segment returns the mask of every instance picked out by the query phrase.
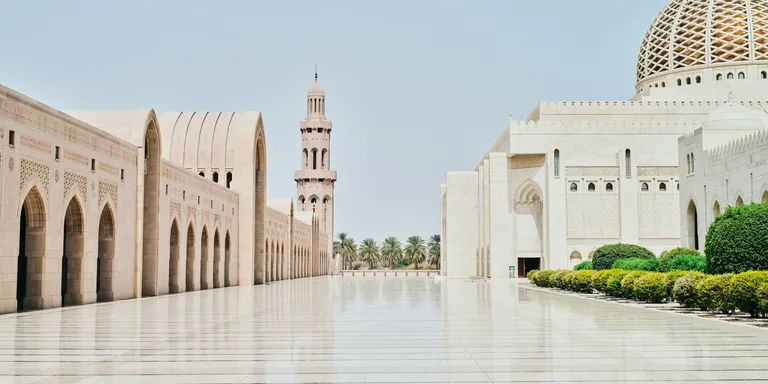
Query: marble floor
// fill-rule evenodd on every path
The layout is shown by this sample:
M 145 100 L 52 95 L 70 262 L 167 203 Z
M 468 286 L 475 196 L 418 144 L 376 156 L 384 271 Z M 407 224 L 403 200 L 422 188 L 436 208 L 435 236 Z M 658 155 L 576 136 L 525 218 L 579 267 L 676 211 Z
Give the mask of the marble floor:
M 253 287 L 238 287 L 135 300 L 0 316 L 0 383 L 363 383 L 367 382 L 476 383 L 768 383 L 768 330 L 763 330 L 527 289 L 514 283 L 480 283 L 412 278 L 320 277 Z

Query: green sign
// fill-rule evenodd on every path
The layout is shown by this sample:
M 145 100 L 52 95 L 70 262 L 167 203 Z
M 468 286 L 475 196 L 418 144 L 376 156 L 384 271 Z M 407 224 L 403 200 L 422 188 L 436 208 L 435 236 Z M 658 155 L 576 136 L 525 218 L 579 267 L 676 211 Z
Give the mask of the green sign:
M 514 271 L 515 269 L 515 267 L 513 266 L 509 266 L 509 271 Z

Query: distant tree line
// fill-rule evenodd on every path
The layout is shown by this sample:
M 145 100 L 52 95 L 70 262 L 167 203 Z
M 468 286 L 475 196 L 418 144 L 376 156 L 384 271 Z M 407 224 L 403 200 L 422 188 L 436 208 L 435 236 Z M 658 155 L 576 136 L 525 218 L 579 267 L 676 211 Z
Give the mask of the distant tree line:
M 365 238 L 360 245 L 356 244 L 355 240 L 346 233 L 338 233 L 333 245 L 333 253 L 342 258 L 342 269 L 440 269 L 440 235 L 432 235 L 428 242 L 419 236 L 410 236 L 403 245 L 396 237 L 388 237 L 379 244 L 372 238 Z

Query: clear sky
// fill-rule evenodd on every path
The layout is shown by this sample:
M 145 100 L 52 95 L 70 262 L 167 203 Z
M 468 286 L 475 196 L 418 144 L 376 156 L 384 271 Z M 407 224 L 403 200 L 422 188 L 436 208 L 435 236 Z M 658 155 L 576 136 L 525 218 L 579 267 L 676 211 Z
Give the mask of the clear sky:
M 644 33 L 667 0 L 409 0 L 289 1 L 224 0 L 38 1 L 0 0 L 0 83 L 61 110 L 154 108 L 158 113 L 171 110 L 257 110 L 263 113 L 267 136 L 269 197 L 296 197 L 293 171 L 301 166 L 299 122 L 305 115 L 305 97 L 317 63 L 320 82 L 327 94 L 327 115 L 333 122 L 331 166 L 339 172 L 336 188 L 336 232 L 348 232 L 356 239 L 415 235 L 428 236 L 440 232 L 439 188 L 449 170 L 472 170 L 511 117 L 523 118 L 540 101 L 627 100 L 634 92 L 636 56 Z

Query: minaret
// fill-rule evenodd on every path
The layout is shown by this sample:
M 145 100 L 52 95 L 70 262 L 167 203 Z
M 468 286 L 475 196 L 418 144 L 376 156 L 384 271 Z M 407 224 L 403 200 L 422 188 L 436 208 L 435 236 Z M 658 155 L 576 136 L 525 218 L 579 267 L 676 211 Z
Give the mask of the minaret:
M 315 72 L 314 84 L 307 91 L 307 115 L 300 123 L 300 130 L 302 139 L 301 162 L 301 169 L 295 172 L 294 178 L 297 184 L 297 210 L 315 212 L 320 221 L 320 229 L 329 235 L 329 242 L 328 256 L 332 255 L 332 247 L 334 232 L 334 186 L 336 179 L 336 171 L 331 170 L 330 163 L 330 143 L 332 127 L 331 121 L 326 119 L 325 112 L 325 93 L 318 83 L 317 69 Z

